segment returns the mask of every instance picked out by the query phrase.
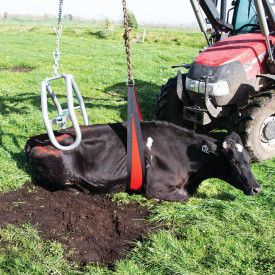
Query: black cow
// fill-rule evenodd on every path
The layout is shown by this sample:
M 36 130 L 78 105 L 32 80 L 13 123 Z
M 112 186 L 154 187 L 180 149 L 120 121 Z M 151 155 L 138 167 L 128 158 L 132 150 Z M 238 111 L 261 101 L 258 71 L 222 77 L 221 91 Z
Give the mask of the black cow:
M 241 190 L 247 195 L 252 195 L 260 191 L 260 187 L 251 172 L 249 165 L 250 160 L 239 136 L 234 132 L 228 135 L 223 142 L 213 139 L 165 122 L 142 122 L 141 125 L 145 149 L 146 177 L 144 185 L 144 192 L 146 197 L 172 201 L 186 201 L 196 190 L 201 182 L 206 179 L 215 177 L 223 180 Z M 126 189 L 126 144 L 127 136 L 125 124 L 111 124 L 82 127 L 82 141 L 78 148 L 72 151 L 62 151 L 55 149 L 50 143 L 46 134 L 31 138 L 26 144 L 26 153 L 31 164 L 40 177 L 49 182 L 64 187 L 69 185 L 81 186 L 94 191 L 110 191 L 115 185 L 122 185 L 124 190 Z M 73 130 L 58 133 L 58 139 L 63 145 L 70 144 L 73 140 Z

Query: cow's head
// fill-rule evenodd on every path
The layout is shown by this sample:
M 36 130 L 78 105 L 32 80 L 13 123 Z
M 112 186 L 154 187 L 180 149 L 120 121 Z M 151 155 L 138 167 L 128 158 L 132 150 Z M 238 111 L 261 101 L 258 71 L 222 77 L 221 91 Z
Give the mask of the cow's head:
M 247 195 L 253 195 L 260 192 L 260 186 L 255 179 L 251 171 L 249 163 L 250 163 L 250 158 L 247 151 L 244 146 L 239 135 L 233 132 L 227 136 L 222 143 L 220 150 L 221 150 L 221 154 L 222 162 L 225 162 L 226 164 L 223 171 L 221 171 L 225 180 L 233 186 L 243 191 Z

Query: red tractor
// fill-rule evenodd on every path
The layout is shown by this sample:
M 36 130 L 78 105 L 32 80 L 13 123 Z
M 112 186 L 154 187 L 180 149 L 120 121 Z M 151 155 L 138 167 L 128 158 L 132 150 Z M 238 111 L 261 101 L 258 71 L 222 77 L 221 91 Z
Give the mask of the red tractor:
M 169 79 L 168 83 L 162 87 L 158 97 L 157 118 L 175 123 L 184 127 L 192 128 L 199 132 L 209 132 L 214 129 L 220 128 L 234 130 L 239 133 L 252 158 L 257 161 L 275 157 L 275 64 L 274 59 L 275 31 L 275 19 L 274 12 L 275 0 L 233 0 L 230 7 L 227 0 L 190 0 L 201 30 L 204 34 L 208 45 L 196 58 L 192 64 L 184 64 L 173 67 L 182 67 L 188 70 L 187 74 L 179 71 L 177 77 Z M 207 24 L 211 24 L 211 33 L 207 28 Z M 202 18 L 204 13 L 208 19 Z

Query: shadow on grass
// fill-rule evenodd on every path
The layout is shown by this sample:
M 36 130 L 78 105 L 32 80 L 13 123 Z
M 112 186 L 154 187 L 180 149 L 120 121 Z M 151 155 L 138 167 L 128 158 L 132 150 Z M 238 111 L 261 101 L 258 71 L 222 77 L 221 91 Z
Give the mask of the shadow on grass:
M 6 146 L 4 141 L 3 140 L 3 134 L 1 134 L 2 131 L 0 130 L 0 147 L 4 149 L 10 155 L 11 159 L 15 161 L 18 168 L 19 169 L 29 174 L 31 174 L 31 169 L 29 165 L 28 164 L 26 156 L 24 150 L 25 149 L 21 147 L 19 141 L 18 143 L 18 138 L 23 138 L 25 139 L 26 137 L 22 135 L 16 135 L 12 133 L 5 133 L 5 136 L 9 136 L 13 142 L 16 147 L 17 147 L 19 152 L 14 152 L 7 146 Z
M 137 94 L 143 117 L 144 120 L 151 120 L 155 119 L 156 107 L 156 97 L 159 92 L 160 87 L 154 83 L 140 80 L 135 80 L 136 87 L 137 91 Z M 121 100 L 127 100 L 127 90 L 126 86 L 124 82 L 120 83 L 118 83 L 105 89 L 105 93 L 110 95 L 115 94 L 115 95 L 120 97 Z M 120 116 L 124 121 L 126 118 L 126 109 L 127 111 L 126 105 L 124 106 L 119 106 Z
M 0 112 L 3 116 L 13 114 L 28 114 L 31 112 L 30 109 L 27 104 L 40 108 L 41 103 L 40 99 L 40 95 L 34 95 L 30 93 L 18 93 L 18 95 L 16 96 L 0 96 Z
M 223 191 L 218 194 L 213 195 L 209 195 L 201 192 L 197 192 L 194 196 L 194 197 L 204 199 L 215 199 L 225 201 L 233 201 L 237 198 L 235 196 L 229 193 Z

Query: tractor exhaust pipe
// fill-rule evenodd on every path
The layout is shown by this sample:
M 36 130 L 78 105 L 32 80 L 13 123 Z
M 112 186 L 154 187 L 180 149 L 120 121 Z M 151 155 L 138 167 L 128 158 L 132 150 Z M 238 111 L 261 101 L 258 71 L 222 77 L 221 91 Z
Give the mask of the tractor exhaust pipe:
M 270 60 L 273 64 L 274 62 L 274 60 L 271 46 L 269 38 L 270 33 L 268 27 L 266 17 L 262 0 L 254 0 L 255 4 L 259 21 L 261 29 L 262 32 L 265 37 L 266 41 L 267 48 L 269 57 L 269 62 Z
M 201 31 L 204 35 L 207 42 L 208 46 L 210 46 L 210 42 L 207 35 L 207 27 L 204 19 L 202 15 L 198 1 L 199 0 L 190 0 L 191 4 L 197 20 Z

